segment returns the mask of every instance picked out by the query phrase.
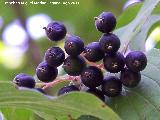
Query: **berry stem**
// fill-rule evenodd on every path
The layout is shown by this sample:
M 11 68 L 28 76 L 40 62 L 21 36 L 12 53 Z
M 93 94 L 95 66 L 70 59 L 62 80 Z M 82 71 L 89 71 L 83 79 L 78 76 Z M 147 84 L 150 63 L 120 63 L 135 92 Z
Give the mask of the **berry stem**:
M 97 66 L 97 67 L 103 70 L 104 68 L 104 64 L 102 63 L 98 65 Z
M 91 66 L 95 66 L 102 70 L 104 69 L 104 64 L 102 63 L 98 65 L 96 63 L 88 61 L 84 56 L 85 53 L 83 52 L 82 51 L 81 55 L 85 60 L 88 65 Z
M 80 55 L 84 58 L 87 64 L 91 66 L 97 66 L 97 64 L 93 62 L 88 61 L 84 56 L 85 56 L 85 53 L 83 51 Z
M 47 88 L 55 86 L 55 85 L 65 81 L 80 81 L 80 77 L 78 76 L 79 77 L 75 76 L 68 76 L 64 75 L 66 76 L 62 76 L 58 78 L 51 82 L 47 83 L 40 83 L 41 85 L 42 87 L 43 85 L 42 89 L 47 89 Z

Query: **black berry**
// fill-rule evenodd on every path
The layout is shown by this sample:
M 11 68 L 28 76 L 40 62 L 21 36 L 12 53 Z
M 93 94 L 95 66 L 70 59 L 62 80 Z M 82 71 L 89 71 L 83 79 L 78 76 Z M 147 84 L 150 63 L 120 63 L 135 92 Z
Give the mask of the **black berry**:
M 47 27 L 44 27 L 44 28 L 46 32 L 46 34 L 51 41 L 58 41 L 64 38 L 67 32 L 66 28 L 63 23 L 56 21 L 49 23 Z
M 72 85 L 67 86 L 63 87 L 58 91 L 58 96 L 61 95 L 74 91 L 79 91 L 79 90 L 76 86 Z
M 81 80 L 84 85 L 90 88 L 94 88 L 100 86 L 102 84 L 103 80 L 103 75 L 102 71 L 98 68 L 94 66 L 90 66 L 86 68 L 85 68 L 81 74 Z
M 94 95 L 103 101 L 105 100 L 105 96 L 104 96 L 103 92 L 95 88 L 96 89 L 88 89 L 86 92 L 90 93 Z
M 57 76 L 58 75 L 58 71 L 57 68 L 49 66 L 46 62 L 41 62 L 36 69 L 36 74 L 39 80 L 41 80 L 43 82 L 50 82 L 54 80 Z
M 97 30 L 103 33 L 108 33 L 112 31 L 113 31 L 116 26 L 116 19 L 114 15 L 110 12 L 103 12 L 97 17 L 95 17 L 95 25 L 97 29 Z
M 122 84 L 120 80 L 118 80 L 120 79 L 114 76 L 107 76 L 106 78 L 105 76 L 102 86 L 102 90 L 104 93 L 106 95 L 110 97 L 113 97 L 117 96 L 121 93 L 122 89 Z
M 141 79 L 141 75 L 140 72 L 134 72 L 126 68 L 125 70 L 121 71 L 120 79 L 123 85 L 127 87 L 132 88 L 137 86 Z
M 145 54 L 143 52 L 139 51 L 133 51 L 131 52 L 127 55 L 125 59 L 126 65 L 129 69 L 135 72 L 138 72 L 144 70 L 147 64 L 147 58 Z
M 106 54 L 103 60 L 104 66 L 106 70 L 112 73 L 116 73 L 119 72 L 124 69 L 125 61 L 125 59 L 123 55 L 119 52 L 115 53 L 117 54 L 111 56 L 111 55 Z
M 34 88 L 35 86 L 35 81 L 33 77 L 23 73 L 18 74 L 14 79 L 13 82 L 20 87 Z
M 63 50 L 61 48 L 57 47 L 52 47 L 50 48 L 46 51 L 45 56 L 44 58 L 48 65 L 53 66 L 51 67 L 56 67 L 60 66 L 63 62 L 65 58 L 65 54 Z
M 74 76 L 76 76 L 80 75 L 83 70 L 86 66 L 86 64 L 84 58 L 79 55 L 79 56 L 74 57 L 72 56 L 68 56 L 64 61 L 63 67 L 65 72 L 69 75 Z
M 80 37 L 72 35 L 67 35 L 65 41 L 65 43 L 64 47 L 67 54 L 72 56 L 76 56 L 80 54 L 84 49 L 84 43 Z
M 84 56 L 88 61 L 95 62 L 100 61 L 104 56 L 104 52 L 102 51 L 100 47 L 99 42 L 93 42 L 91 43 L 86 46 L 85 45 Z
M 115 54 L 118 50 L 120 47 L 120 40 L 116 35 L 112 34 L 106 34 L 102 35 L 99 41 L 101 49 L 106 53 L 109 54 Z

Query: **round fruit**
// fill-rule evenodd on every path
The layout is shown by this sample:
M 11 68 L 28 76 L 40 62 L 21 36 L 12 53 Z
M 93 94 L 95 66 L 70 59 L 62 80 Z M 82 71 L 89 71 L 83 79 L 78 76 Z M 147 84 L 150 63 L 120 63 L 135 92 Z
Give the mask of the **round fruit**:
M 77 76 L 80 75 L 83 70 L 86 66 L 85 59 L 84 61 L 83 57 L 81 57 L 80 55 L 75 57 L 71 56 L 68 56 L 64 61 L 63 67 L 65 72 L 69 75 L 73 76 Z
M 72 35 L 67 35 L 65 40 L 65 44 L 64 47 L 67 54 L 73 56 L 78 56 L 84 49 L 84 43 L 80 37 Z
M 61 95 L 74 91 L 79 91 L 79 90 L 76 86 L 72 85 L 67 86 L 63 87 L 58 91 L 58 96 Z
M 130 52 L 126 57 L 125 60 L 127 67 L 131 70 L 135 72 L 138 72 L 144 70 L 147 64 L 147 58 L 145 54 L 143 52 L 139 51 L 134 51 Z
M 120 47 L 120 40 L 116 35 L 112 34 L 105 34 L 103 35 L 102 35 L 99 41 L 101 49 L 106 53 L 108 54 L 112 54 L 111 55 L 116 53 Z
M 108 33 L 112 31 L 113 31 L 116 26 L 116 19 L 114 15 L 110 12 L 103 12 L 97 17 L 95 17 L 95 25 L 97 29 L 97 30 L 103 33 Z
M 50 82 L 54 80 L 57 76 L 58 75 L 58 71 L 57 68 L 49 66 L 46 62 L 41 62 L 36 69 L 36 74 L 39 80 L 41 80 L 43 82 Z
M 103 75 L 102 71 L 98 68 L 94 66 L 90 66 L 86 68 L 85 68 L 81 74 L 81 80 L 84 85 L 90 88 L 94 88 L 100 86 L 102 84 L 103 80 Z
M 104 66 L 106 70 L 112 73 L 116 73 L 119 72 L 124 69 L 125 61 L 125 59 L 123 55 L 119 52 L 115 53 L 117 54 L 111 56 L 111 55 L 106 54 L 103 60 Z
M 88 89 L 86 92 L 90 93 L 96 96 L 103 101 L 105 100 L 105 96 L 104 96 L 103 92 L 95 88 L 96 89 Z
M 56 21 L 49 23 L 47 27 L 44 27 L 46 34 L 51 41 L 58 41 L 64 38 L 67 32 L 66 28 L 63 23 Z
M 57 47 L 52 47 L 50 48 L 46 51 L 45 56 L 44 58 L 48 65 L 53 66 L 51 67 L 56 67 L 60 66 L 63 62 L 65 58 L 65 54 L 63 50 L 61 48 Z
M 91 43 L 86 46 L 85 45 L 84 56 L 88 61 L 95 62 L 100 61 L 104 56 L 104 52 L 102 51 L 100 47 L 99 42 L 93 42 Z
M 141 79 L 141 75 L 140 72 L 134 72 L 126 68 L 125 70 L 121 71 L 120 79 L 123 85 L 127 87 L 132 88 L 137 86 Z
M 21 73 L 17 75 L 16 76 L 13 81 L 13 84 L 14 82 L 17 86 L 21 87 L 34 88 L 35 86 L 35 81 L 33 77 L 23 73 Z
M 120 80 L 118 80 L 120 79 L 114 76 L 107 76 L 106 78 L 105 76 L 102 86 L 102 90 L 104 93 L 106 95 L 110 97 L 113 97 L 117 96 L 121 93 L 122 89 L 122 84 Z

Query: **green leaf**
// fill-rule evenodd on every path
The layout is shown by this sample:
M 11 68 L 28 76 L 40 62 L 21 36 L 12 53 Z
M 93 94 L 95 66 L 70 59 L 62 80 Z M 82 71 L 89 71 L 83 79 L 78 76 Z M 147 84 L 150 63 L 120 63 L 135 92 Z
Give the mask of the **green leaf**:
M 159 3 L 154 10 L 152 14 L 160 14 L 160 3 Z
M 142 3 L 137 3 L 129 6 L 127 6 L 129 7 L 125 9 L 122 14 L 118 17 L 117 22 L 116 28 L 119 28 L 124 26 L 130 23 L 136 16 L 142 5 Z
M 152 26 L 160 21 L 160 14 L 158 15 L 154 15 L 150 16 L 143 26 L 142 27 L 140 32 L 132 39 L 135 39 L 131 41 L 130 45 L 130 49 L 133 50 L 138 50 L 145 51 L 145 45 L 144 47 L 145 43 L 145 42 L 148 36 L 148 32 L 153 30 L 155 27 L 152 27 Z
M 151 120 L 156 120 L 160 119 L 160 76 L 160 65 L 158 61 L 158 60 L 160 57 L 160 50 L 154 49 L 153 50 L 148 53 L 147 52 L 148 64 L 145 70 L 141 72 L 142 74 L 142 78 L 140 83 L 136 88 L 130 89 L 125 88 L 121 96 L 110 99 L 109 105 L 114 111 L 118 113 L 120 117 L 124 120 L 146 120 L 144 119 Z
M 13 107 L 24 108 L 32 110 L 35 112 L 44 114 L 41 117 L 43 116 L 46 120 L 48 116 L 50 120 L 52 118 L 61 120 L 65 119 L 65 120 L 69 117 L 67 116 L 72 116 L 73 118 L 77 118 L 82 115 L 91 115 L 99 118 L 103 120 L 109 119 L 107 120 L 113 119 L 120 120 L 120 118 L 106 105 L 100 100 L 96 97 L 90 94 L 85 93 L 81 92 L 78 92 L 67 94 L 58 98 L 51 99 L 37 92 L 30 91 L 26 90 L 16 90 L 13 86 L 12 84 L 4 82 L 0 82 L 0 107 L 2 108 L 9 107 Z
M 5 108 L 1 109 L 1 110 L 3 114 L 7 120 L 31 120 L 33 116 L 33 113 L 31 111 L 24 109 L 10 108 Z
M 117 21 L 116 29 L 117 28 L 119 28 L 124 26 L 130 23 L 136 16 L 143 4 L 143 2 L 138 2 L 136 3 L 135 3 L 127 7 L 118 18 Z M 160 2 L 154 9 L 152 13 L 152 15 L 160 14 Z
M 131 23 L 126 26 L 115 31 L 115 34 L 117 34 L 121 40 L 121 44 L 120 51 L 124 51 L 123 50 L 129 43 L 129 42 L 133 40 L 136 35 L 140 32 L 142 27 L 151 15 L 152 12 L 156 6 L 160 1 L 160 0 L 145 0 L 145 1 L 142 7 L 136 17 Z

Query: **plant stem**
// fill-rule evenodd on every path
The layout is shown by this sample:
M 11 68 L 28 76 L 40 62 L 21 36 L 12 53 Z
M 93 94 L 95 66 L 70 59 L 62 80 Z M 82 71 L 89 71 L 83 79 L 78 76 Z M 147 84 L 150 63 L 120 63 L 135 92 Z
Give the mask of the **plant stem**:
M 65 81 L 77 81 L 75 82 L 80 81 L 80 77 L 78 76 L 62 76 L 56 79 L 52 82 L 46 83 L 41 83 L 42 87 L 43 85 L 42 89 L 47 89 L 45 88 L 53 87 L 55 85 Z

